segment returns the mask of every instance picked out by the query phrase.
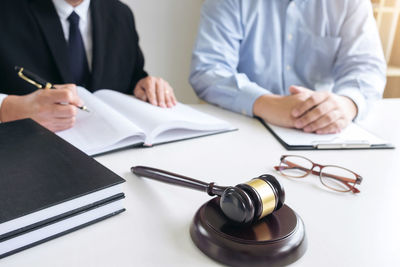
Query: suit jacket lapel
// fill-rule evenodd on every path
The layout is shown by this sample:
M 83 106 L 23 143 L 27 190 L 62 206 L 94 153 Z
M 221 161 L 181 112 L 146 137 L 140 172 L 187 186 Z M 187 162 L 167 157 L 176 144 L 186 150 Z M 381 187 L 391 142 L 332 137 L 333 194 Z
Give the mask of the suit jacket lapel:
M 101 1 L 94 1 L 92 0 L 90 5 L 92 21 L 93 52 L 93 56 L 91 82 L 91 88 L 100 88 L 100 79 L 102 75 L 104 68 L 104 56 L 106 52 L 106 40 L 105 36 L 106 28 L 106 22 L 107 12 L 103 12 L 104 10 L 101 5 Z
M 44 36 L 51 51 L 51 52 L 64 83 L 68 83 L 73 80 L 69 69 L 67 44 L 63 32 L 60 20 L 54 7 L 51 0 L 32 0 L 31 3 L 31 8 L 36 19 L 43 32 Z

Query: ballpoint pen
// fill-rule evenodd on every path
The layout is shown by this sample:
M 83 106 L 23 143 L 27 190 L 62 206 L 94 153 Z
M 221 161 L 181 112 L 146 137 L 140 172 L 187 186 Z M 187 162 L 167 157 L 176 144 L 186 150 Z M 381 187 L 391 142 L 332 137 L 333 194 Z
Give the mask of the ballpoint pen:
M 19 77 L 26 81 L 27 82 L 35 86 L 39 89 L 57 89 L 51 83 L 46 81 L 37 75 L 29 71 L 28 70 L 18 66 L 15 66 L 15 70 L 17 71 Z M 91 111 L 85 106 L 75 106 L 78 108 L 84 111 L 89 112 Z

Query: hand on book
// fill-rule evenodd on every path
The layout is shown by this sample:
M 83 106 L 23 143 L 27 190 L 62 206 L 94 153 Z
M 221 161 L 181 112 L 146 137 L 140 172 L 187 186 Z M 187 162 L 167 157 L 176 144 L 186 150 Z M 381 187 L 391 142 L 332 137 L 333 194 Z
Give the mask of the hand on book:
M 60 131 L 70 128 L 74 125 L 77 108 L 73 105 L 81 106 L 83 104 L 76 91 L 76 86 L 72 84 L 66 84 L 62 85 L 55 85 L 57 90 L 43 89 L 36 90 L 35 92 L 23 96 L 11 95 L 7 96 L 3 101 L 0 111 L 0 120 L 4 122 L 27 118 L 30 118 L 52 131 Z M 68 102 L 70 105 L 63 104 Z
M 175 106 L 177 102 L 173 89 L 166 81 L 161 78 L 158 78 L 149 76 L 140 80 L 137 84 L 134 90 L 134 94 L 137 98 L 150 103 L 153 105 L 163 107 L 163 108 L 167 107 L 169 108 Z
M 326 134 L 337 133 L 349 125 L 350 122 L 354 119 L 357 114 L 357 107 L 353 101 L 350 98 L 332 93 L 328 91 L 312 91 L 306 88 L 293 86 L 290 89 L 291 94 L 310 94 L 306 100 L 296 105 L 291 111 L 291 115 L 295 118 L 294 125 L 295 128 L 301 129 L 305 132 L 314 132 L 318 134 Z

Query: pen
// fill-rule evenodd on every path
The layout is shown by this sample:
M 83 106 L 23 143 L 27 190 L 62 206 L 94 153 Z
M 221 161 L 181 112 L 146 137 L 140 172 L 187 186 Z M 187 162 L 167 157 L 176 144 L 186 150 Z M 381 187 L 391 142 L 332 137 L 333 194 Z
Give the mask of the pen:
M 27 82 L 35 86 L 39 89 L 56 89 L 52 84 L 46 81 L 37 75 L 29 71 L 28 70 L 18 66 L 15 66 L 15 70 L 17 71 L 19 77 L 26 81 Z M 85 106 L 75 106 L 78 108 L 84 111 L 89 112 L 91 111 Z

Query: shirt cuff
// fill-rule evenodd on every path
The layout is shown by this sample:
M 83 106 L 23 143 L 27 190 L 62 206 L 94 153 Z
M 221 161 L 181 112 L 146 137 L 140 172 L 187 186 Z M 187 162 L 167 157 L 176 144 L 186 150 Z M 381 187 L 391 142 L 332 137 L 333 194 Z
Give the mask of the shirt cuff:
M 342 87 L 342 89 L 336 89 L 335 92 L 336 94 L 341 96 L 345 96 L 351 99 L 355 104 L 357 108 L 357 114 L 355 118 L 354 117 L 354 121 L 358 121 L 366 116 L 367 110 L 367 102 L 364 96 L 358 87 L 354 87 L 345 86 L 347 87 Z
M 250 116 L 254 116 L 253 113 L 253 109 L 254 103 L 260 96 L 268 94 L 272 94 L 269 91 L 259 86 L 255 83 L 251 83 L 247 85 L 246 85 L 241 88 L 234 101 L 232 109 L 235 111 L 244 115 Z
M 0 94 L 0 108 L 1 110 L 1 106 L 3 101 L 8 95 L 4 94 Z M 1 120 L 0 122 L 1 124 Z

